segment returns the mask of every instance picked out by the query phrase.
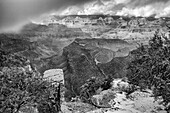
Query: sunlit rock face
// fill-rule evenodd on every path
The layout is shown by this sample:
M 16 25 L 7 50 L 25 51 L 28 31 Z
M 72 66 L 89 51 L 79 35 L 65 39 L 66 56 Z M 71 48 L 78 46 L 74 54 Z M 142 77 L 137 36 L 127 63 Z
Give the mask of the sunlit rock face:
M 45 70 L 43 78 L 51 81 L 58 82 L 62 82 L 64 85 L 64 77 L 63 70 L 61 69 L 51 69 L 46 71 Z

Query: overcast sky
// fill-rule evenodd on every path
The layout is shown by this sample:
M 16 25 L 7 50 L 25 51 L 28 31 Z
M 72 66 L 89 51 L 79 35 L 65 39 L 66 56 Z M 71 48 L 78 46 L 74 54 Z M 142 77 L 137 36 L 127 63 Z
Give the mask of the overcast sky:
M 154 15 L 158 17 L 165 16 L 170 16 L 170 0 L 0 0 L 0 29 L 7 28 L 9 28 L 13 26 L 18 26 L 23 24 L 29 20 L 33 18 L 35 18 L 43 14 L 48 14 L 56 12 L 56 14 L 104 14 L 119 15 L 123 15 L 144 16 L 150 16 Z

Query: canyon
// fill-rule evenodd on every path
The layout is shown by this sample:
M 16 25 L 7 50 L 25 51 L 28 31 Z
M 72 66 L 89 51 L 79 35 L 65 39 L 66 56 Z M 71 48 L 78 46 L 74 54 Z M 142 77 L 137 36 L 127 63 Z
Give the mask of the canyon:
M 16 54 L 24 57 L 30 60 L 30 66 L 39 72 L 41 76 L 53 76 L 60 75 L 60 80 L 63 79 L 63 83 L 65 87 L 65 99 L 70 102 L 74 98 L 80 95 L 81 91 L 81 87 L 91 78 L 95 77 L 98 83 L 102 84 L 105 80 L 110 78 L 114 79 L 118 79 L 126 77 L 127 71 L 127 67 L 133 58 L 132 51 L 141 45 L 148 45 L 149 41 L 155 34 L 157 32 L 165 36 L 169 39 L 170 37 L 170 18 L 166 17 L 157 18 L 151 17 L 132 17 L 101 15 L 79 15 L 62 16 L 50 15 L 49 17 L 43 18 L 37 22 L 35 21 L 24 26 L 22 30 L 18 33 L 0 33 L 0 50 L 3 50 L 11 54 Z M 59 74 L 54 74 L 55 69 L 59 70 Z

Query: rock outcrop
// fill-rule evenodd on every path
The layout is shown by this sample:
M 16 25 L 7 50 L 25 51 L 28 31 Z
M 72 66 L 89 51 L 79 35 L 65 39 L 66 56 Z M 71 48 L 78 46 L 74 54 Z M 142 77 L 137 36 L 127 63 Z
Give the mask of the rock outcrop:
M 97 77 L 99 81 L 103 81 L 105 77 L 105 74 L 101 72 L 101 71 L 97 65 L 96 64 L 93 58 L 89 52 L 89 50 L 87 50 L 82 46 L 78 44 L 75 42 L 73 42 L 73 43 L 65 48 L 64 47 L 63 57 L 66 57 L 67 61 L 66 63 L 67 63 L 66 67 L 62 67 L 66 69 L 64 69 L 64 74 L 65 84 L 66 88 L 70 90 L 69 95 L 72 91 L 72 95 L 79 95 L 80 91 L 80 87 L 90 78 L 93 77 Z
M 64 85 L 64 77 L 63 70 L 61 69 L 52 69 L 45 71 L 43 77 L 43 78 L 53 82 L 62 82 Z

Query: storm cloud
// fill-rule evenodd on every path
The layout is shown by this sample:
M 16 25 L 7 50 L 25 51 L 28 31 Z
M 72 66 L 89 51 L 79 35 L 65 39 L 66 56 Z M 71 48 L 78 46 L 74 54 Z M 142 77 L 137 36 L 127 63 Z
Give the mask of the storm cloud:
M 0 0 L 0 29 L 10 28 L 17 25 L 17 26 L 21 26 L 26 22 L 33 18 L 38 17 L 43 14 L 49 14 L 52 12 L 56 12 L 56 14 L 73 14 L 71 13 L 78 14 L 96 14 L 94 13 L 117 15 L 123 15 L 144 16 L 148 16 L 155 15 L 159 17 L 162 16 L 169 16 L 170 14 L 170 1 L 168 0 Z

